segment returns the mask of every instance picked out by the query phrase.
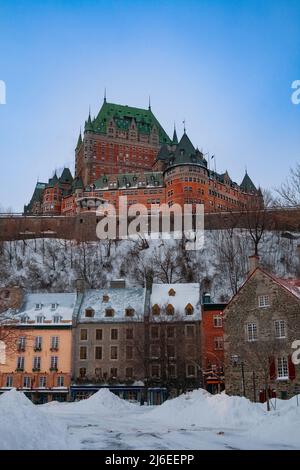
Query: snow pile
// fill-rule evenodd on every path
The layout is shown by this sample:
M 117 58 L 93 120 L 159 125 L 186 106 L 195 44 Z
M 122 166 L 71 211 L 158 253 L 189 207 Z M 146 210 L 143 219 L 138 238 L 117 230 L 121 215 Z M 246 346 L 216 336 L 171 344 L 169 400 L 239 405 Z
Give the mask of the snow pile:
M 294 446 L 299 449 L 300 447 L 300 408 L 297 404 L 297 398 L 296 396 L 288 400 L 277 400 L 272 402 L 276 405 L 276 409 L 268 413 L 267 412 L 266 420 L 257 424 L 256 426 L 249 430 L 248 437 L 254 437 L 261 436 L 261 441 L 271 441 L 279 448 L 284 448 L 284 446 Z M 300 397 L 298 396 L 298 402 L 300 406 Z
M 154 418 L 168 425 L 189 426 L 193 425 L 207 427 L 220 427 L 233 428 L 237 426 L 247 426 L 255 424 L 265 417 L 266 412 L 262 408 L 260 404 L 254 404 L 244 397 L 230 396 L 225 394 L 211 395 L 204 390 L 200 389 L 179 396 L 179 397 L 169 400 L 149 413 L 149 417 Z
M 87 399 L 82 400 L 74 403 L 66 404 L 67 408 L 76 410 L 76 412 L 98 414 L 102 415 L 109 414 L 118 414 L 123 411 L 130 409 L 138 405 L 136 405 L 128 402 L 120 398 L 113 393 L 109 389 L 103 388 L 97 392 Z
M 47 416 L 43 413 L 21 392 L 13 389 L 0 395 L 0 450 L 31 450 L 35 449 L 42 450 L 51 450 L 66 449 L 68 446 L 66 440 L 66 429 L 53 418 Z

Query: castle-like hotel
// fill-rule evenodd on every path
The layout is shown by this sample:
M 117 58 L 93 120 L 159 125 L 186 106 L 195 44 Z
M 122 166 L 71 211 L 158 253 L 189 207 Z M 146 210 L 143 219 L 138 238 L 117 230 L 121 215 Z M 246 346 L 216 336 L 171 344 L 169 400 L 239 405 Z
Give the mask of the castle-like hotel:
M 176 129 L 171 140 L 152 112 L 150 104 L 148 110 L 108 103 L 105 98 L 100 113 L 93 119 L 89 115 L 84 127 L 83 138 L 80 132 L 75 152 L 75 174 L 74 179 L 69 169 L 65 168 L 60 176 L 56 174 L 46 183 L 38 182 L 30 202 L 24 209 L 24 214 L 43 215 L 63 215 L 68 216 L 95 210 L 103 204 L 108 203 L 118 206 L 119 196 L 127 196 L 128 205 L 139 203 L 144 204 L 150 209 L 153 204 L 166 204 L 170 207 L 174 204 L 204 204 L 205 212 L 241 210 L 251 200 L 261 194 L 256 188 L 247 173 L 240 185 L 232 181 L 227 171 L 222 175 L 210 169 L 208 162 L 201 151 L 194 147 L 185 131 L 178 143 Z

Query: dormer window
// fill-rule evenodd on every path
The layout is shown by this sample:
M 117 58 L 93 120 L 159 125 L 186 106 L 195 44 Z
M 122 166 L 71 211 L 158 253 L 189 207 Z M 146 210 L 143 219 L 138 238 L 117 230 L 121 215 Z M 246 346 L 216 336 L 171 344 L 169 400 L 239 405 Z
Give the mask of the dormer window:
M 87 308 L 85 311 L 85 317 L 88 318 L 92 318 L 94 317 L 94 313 L 95 313 L 93 309 L 91 308 Z
M 52 303 L 51 305 L 51 309 L 52 311 L 57 309 L 58 308 L 58 304 L 56 303 Z
M 166 311 L 167 315 L 174 315 L 175 310 L 174 309 L 173 305 L 172 304 L 168 304 L 166 308 Z
M 20 322 L 23 323 L 27 323 L 27 322 L 29 318 L 27 315 L 23 315 L 20 319 Z
M 39 323 L 40 324 L 44 322 L 44 316 L 42 315 L 38 315 L 36 318 L 36 323 Z
M 133 317 L 135 312 L 136 311 L 132 308 L 126 308 L 125 311 L 125 316 L 128 317 Z
M 53 323 L 60 323 L 61 319 L 61 316 L 57 315 L 56 315 L 54 316 L 53 317 Z
M 107 308 L 105 311 L 105 316 L 108 317 L 113 317 L 114 315 L 114 309 L 110 308 Z
M 106 294 L 104 294 L 102 298 L 102 300 L 105 304 L 106 303 L 109 301 L 109 296 Z
M 168 293 L 169 296 L 175 296 L 176 293 L 174 289 L 172 288 L 171 288 Z
M 190 303 L 186 305 L 185 310 L 186 315 L 193 315 L 194 309 L 193 307 Z
M 43 306 L 44 305 L 40 303 L 36 303 L 35 306 L 35 310 L 41 310 Z
M 160 314 L 160 308 L 158 304 L 156 304 L 152 306 L 152 314 L 157 316 L 158 315 Z

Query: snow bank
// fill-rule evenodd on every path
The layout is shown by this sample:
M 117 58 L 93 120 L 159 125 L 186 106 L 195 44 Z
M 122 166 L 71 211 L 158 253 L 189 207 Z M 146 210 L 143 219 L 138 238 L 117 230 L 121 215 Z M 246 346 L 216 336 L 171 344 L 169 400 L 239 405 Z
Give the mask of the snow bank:
M 84 410 L 94 412 L 100 411 L 101 412 L 105 412 L 109 411 L 109 413 L 114 412 L 118 413 L 121 411 L 132 408 L 135 405 L 128 402 L 120 398 L 108 389 L 104 388 L 94 394 L 89 398 L 85 400 L 82 400 L 76 403 L 77 409 Z
M 66 429 L 53 418 L 46 416 L 21 392 L 13 389 L 0 395 L 0 450 L 30 450 L 34 449 L 43 450 L 65 449 L 68 447 L 66 441 Z
M 234 428 L 237 426 L 247 426 L 255 424 L 265 417 L 266 412 L 262 408 L 260 404 L 254 404 L 244 397 L 230 396 L 225 394 L 211 395 L 204 390 L 199 389 L 179 396 L 179 397 L 169 400 L 150 412 L 148 416 L 158 420 L 168 425 L 177 426 L 188 425 L 186 426 L 219 427 Z

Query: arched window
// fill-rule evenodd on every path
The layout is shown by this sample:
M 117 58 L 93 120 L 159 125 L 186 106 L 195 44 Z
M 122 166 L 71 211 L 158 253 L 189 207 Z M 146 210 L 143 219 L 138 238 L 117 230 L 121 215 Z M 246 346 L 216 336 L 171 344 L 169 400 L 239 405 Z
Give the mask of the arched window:
M 176 293 L 174 289 L 172 288 L 171 288 L 168 293 L 169 296 L 175 296 Z
M 109 301 L 109 296 L 106 294 L 104 294 L 102 298 L 102 300 L 105 304 L 106 303 Z
M 192 315 L 194 311 L 194 310 L 193 306 L 189 303 L 188 303 L 185 308 L 185 311 L 186 315 Z
M 175 311 L 173 306 L 172 304 L 168 304 L 166 310 L 167 315 L 174 315 L 174 311 Z
M 155 315 L 159 315 L 160 313 L 160 308 L 158 304 L 156 304 L 152 306 L 152 314 Z

